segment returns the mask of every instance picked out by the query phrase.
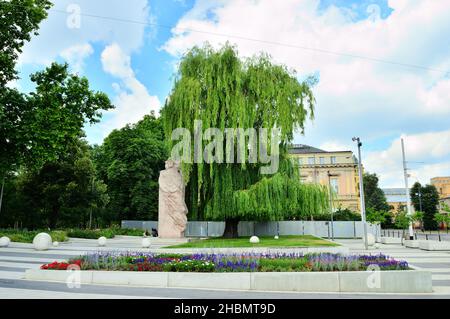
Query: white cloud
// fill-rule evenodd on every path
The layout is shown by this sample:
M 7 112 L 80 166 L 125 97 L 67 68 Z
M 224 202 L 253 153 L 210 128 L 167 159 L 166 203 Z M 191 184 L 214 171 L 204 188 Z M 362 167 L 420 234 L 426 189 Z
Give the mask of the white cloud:
M 143 116 L 153 111 L 157 113 L 160 108 L 161 104 L 158 97 L 150 95 L 145 87 L 136 77 L 131 65 L 131 61 L 130 56 L 126 54 L 118 44 L 114 43 L 104 49 L 101 55 L 102 64 L 104 71 L 119 79 L 121 83 L 113 83 L 113 88 L 117 94 L 113 101 L 116 108 L 109 113 L 113 116 L 101 124 L 104 129 L 103 133 L 106 137 L 113 129 L 120 128 L 130 123 L 135 123 L 143 118 Z
M 320 145 L 319 148 L 320 149 L 330 152 L 337 151 L 343 151 L 352 150 L 354 146 L 349 143 L 345 144 L 338 141 L 329 141 Z
M 439 82 L 429 90 L 423 90 L 418 92 L 418 96 L 419 100 L 424 105 L 425 112 L 430 113 L 437 113 L 445 115 L 450 115 L 450 80 L 446 79 Z
M 122 49 L 117 43 L 115 43 L 105 48 L 101 55 L 101 59 L 104 71 L 116 77 L 121 78 L 127 78 L 134 77 L 134 73 L 131 67 L 131 59 Z
M 118 43 L 124 51 L 128 54 L 141 48 L 145 37 L 146 25 L 137 23 L 129 23 L 92 16 L 97 16 L 128 20 L 147 22 L 152 20 L 147 0 L 131 0 L 127 1 L 117 0 L 98 0 L 94 1 L 84 0 L 79 0 L 75 3 L 81 11 L 80 22 L 80 27 L 78 28 L 68 22 L 72 21 L 70 13 L 66 13 L 69 6 L 74 4 L 73 0 L 58 0 L 49 12 L 48 18 L 41 23 L 38 36 L 34 36 L 30 43 L 26 44 L 24 51 L 19 60 L 19 65 L 26 64 L 48 64 L 63 53 L 72 48 L 74 43 L 86 44 L 101 43 L 108 44 L 114 42 Z
M 442 175 L 450 175 L 450 160 L 446 158 L 450 155 L 450 149 L 448 146 L 450 142 L 450 130 L 445 131 L 435 132 L 411 135 L 402 135 L 402 137 L 394 140 L 387 149 L 379 152 L 370 152 L 365 155 L 364 165 L 367 171 L 372 172 L 376 172 L 380 177 L 380 181 L 383 186 L 394 187 L 403 185 L 403 166 L 402 161 L 401 138 L 403 138 L 405 143 L 405 151 L 411 175 L 413 181 L 419 180 L 423 183 L 429 183 L 431 178 Z
M 93 54 L 94 50 L 90 44 L 86 43 L 86 44 L 72 46 L 64 50 L 59 54 L 67 61 L 74 72 L 81 73 L 83 72 L 84 63 L 84 59 L 92 54 Z
M 306 124 L 306 133 L 304 137 L 297 136 L 294 142 L 309 144 L 333 150 L 339 147 L 347 149 L 353 136 L 358 135 L 363 139 L 366 149 L 385 149 L 384 152 L 369 154 L 367 169 L 382 175 L 382 184 L 398 186 L 402 182 L 401 161 L 398 145 L 386 145 L 386 141 L 406 133 L 410 157 L 432 156 L 436 162 L 422 166 L 420 176 L 428 178 L 431 173 L 450 175 L 445 163 L 450 161 L 450 155 L 444 149 L 447 134 L 435 136 L 433 131 L 447 132 L 450 112 L 450 83 L 445 73 L 415 68 L 305 49 L 299 49 L 273 44 L 242 39 L 247 38 L 348 54 L 442 70 L 450 70 L 450 47 L 442 38 L 442 34 L 450 34 L 448 19 L 450 12 L 450 1 L 417 1 L 389 0 L 389 6 L 394 10 L 387 19 L 368 19 L 354 22 L 354 12 L 331 6 L 320 13 L 318 9 L 319 0 L 310 1 L 298 0 L 274 1 L 270 0 L 250 1 L 241 0 L 215 1 L 198 0 L 192 10 L 183 17 L 172 31 L 173 35 L 164 46 L 165 50 L 175 56 L 179 56 L 191 47 L 209 41 L 215 48 L 228 40 L 237 46 L 241 56 L 250 56 L 262 51 L 269 53 L 275 60 L 297 70 L 301 75 L 319 72 L 321 81 L 314 89 L 317 101 L 315 122 Z M 242 38 L 219 36 L 210 33 L 238 36 Z M 206 33 L 192 32 L 188 30 L 206 31 Z

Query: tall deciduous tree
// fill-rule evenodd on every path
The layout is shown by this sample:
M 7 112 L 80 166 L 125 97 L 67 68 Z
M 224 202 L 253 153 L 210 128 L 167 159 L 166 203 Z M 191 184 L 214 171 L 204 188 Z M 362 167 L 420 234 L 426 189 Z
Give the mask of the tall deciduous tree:
M 180 127 L 188 129 L 192 137 L 195 133 L 194 121 L 201 120 L 204 129 L 217 128 L 224 132 L 226 128 L 257 129 L 278 127 L 280 131 L 280 168 L 278 174 L 262 176 L 259 169 L 265 164 L 244 162 L 239 164 L 227 163 L 191 163 L 184 161 L 182 167 L 187 186 L 186 195 L 190 219 L 199 220 L 226 220 L 225 237 L 237 237 L 237 227 L 239 220 L 272 220 L 318 214 L 325 210 L 328 204 L 326 191 L 321 186 L 301 184 L 297 171 L 288 159 L 287 149 L 296 128 L 303 132 L 304 124 L 309 115 L 312 119 L 315 102 L 309 81 L 299 82 L 296 74 L 282 66 L 273 64 L 268 56 L 262 55 L 244 61 L 239 58 L 235 49 L 228 45 L 217 51 L 207 45 L 202 48 L 195 47 L 186 54 L 181 62 L 178 75 L 171 93 L 161 113 L 165 124 L 165 131 L 171 148 L 177 141 L 170 140 L 173 130 Z M 227 158 L 238 153 L 236 144 L 233 150 L 224 144 L 216 147 L 216 154 L 221 153 Z M 189 156 L 193 159 L 196 147 L 192 138 Z
M 51 8 L 52 4 L 49 0 L 10 0 L 0 2 L 0 49 L 0 88 L 4 89 L 7 83 L 17 78 L 17 72 L 15 69 L 16 62 L 19 55 L 22 51 L 24 44 L 30 40 L 32 35 L 37 35 L 40 22 L 47 17 L 47 11 Z
M 67 145 L 66 153 L 60 156 L 57 161 L 47 162 L 38 170 L 23 171 L 13 180 L 13 191 L 9 194 L 4 216 L 0 216 L 3 225 L 11 226 L 15 223 L 29 228 L 46 227 L 88 226 L 91 213 L 95 219 L 109 201 L 106 191 L 106 185 L 96 178 L 96 174 L 89 147 L 84 140 L 75 139 Z
M 366 207 L 367 210 L 372 209 L 370 210 L 377 211 L 389 211 L 389 207 L 384 193 L 378 185 L 379 179 L 377 175 L 373 174 L 366 173 L 363 178 L 364 188 L 364 192 Z
M 425 230 L 436 230 L 438 226 L 434 218 L 438 211 L 439 197 L 439 193 L 434 185 L 430 185 L 422 186 L 418 181 L 411 187 L 410 194 L 412 202 L 416 211 L 420 211 L 421 206 L 424 213 L 423 221 L 423 225 Z M 419 194 L 422 194 L 420 199 Z
M 99 121 L 102 110 L 107 110 L 113 108 L 106 94 L 91 90 L 87 78 L 69 74 L 67 64 L 60 64 L 54 63 L 44 70 L 31 75 L 31 79 L 36 85 L 35 91 L 28 95 L 22 94 L 15 90 L 6 89 L 0 96 L 0 182 L 8 172 L 18 169 L 20 165 L 32 170 L 39 170 L 44 163 L 52 163 L 67 152 L 67 147 L 75 140 L 83 135 L 82 129 L 86 122 L 95 123 Z
M 128 125 L 122 129 L 113 131 L 105 140 L 103 144 L 95 150 L 96 165 L 100 177 L 107 184 L 110 201 L 108 208 L 114 220 L 135 219 L 146 220 L 158 218 L 158 184 L 159 172 L 164 169 L 164 162 L 168 156 L 161 122 L 153 114 L 146 117 L 135 125 Z

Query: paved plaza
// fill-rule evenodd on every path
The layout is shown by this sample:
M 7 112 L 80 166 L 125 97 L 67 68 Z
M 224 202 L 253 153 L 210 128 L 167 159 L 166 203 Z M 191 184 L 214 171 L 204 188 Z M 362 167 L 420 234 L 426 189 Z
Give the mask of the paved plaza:
M 78 256 L 86 251 L 111 250 L 133 250 L 150 251 L 140 248 L 141 238 L 120 236 L 108 241 L 107 247 L 99 248 L 96 240 L 73 239 L 47 251 L 39 252 L 34 250 L 31 244 L 23 244 L 13 243 L 7 248 L 0 248 L 0 298 L 74 298 L 112 298 L 116 299 L 133 298 L 183 298 L 206 299 L 210 298 L 219 299 L 238 298 L 265 299 L 319 298 L 450 298 L 450 252 L 432 252 L 405 248 L 399 245 L 380 245 L 379 249 L 369 250 L 373 254 L 382 253 L 398 259 L 406 260 L 412 265 L 432 272 L 434 293 L 428 294 L 369 294 L 301 293 L 242 291 L 190 289 L 133 287 L 92 285 L 85 284 L 78 288 L 69 288 L 63 283 L 23 280 L 25 270 L 33 268 L 37 269 L 43 264 Z M 365 253 L 361 240 L 337 240 L 343 246 L 349 248 L 350 253 Z M 151 251 L 159 251 L 172 242 L 154 241 L 152 245 Z

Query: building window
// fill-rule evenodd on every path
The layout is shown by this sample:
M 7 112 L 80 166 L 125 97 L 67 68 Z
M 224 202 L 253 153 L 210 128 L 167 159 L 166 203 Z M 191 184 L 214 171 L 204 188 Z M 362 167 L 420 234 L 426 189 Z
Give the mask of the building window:
M 334 178 L 333 177 L 330 181 L 331 187 L 337 195 L 338 193 L 339 195 L 339 190 L 338 179 Z
M 298 165 L 303 165 L 303 159 L 302 158 L 298 158 Z
M 308 160 L 308 164 L 310 165 L 314 165 L 315 163 L 315 157 L 309 157 Z
M 325 158 L 324 157 L 320 157 L 320 165 L 324 165 L 325 163 Z
M 337 157 L 333 156 L 331 158 L 331 164 L 336 164 L 336 158 Z

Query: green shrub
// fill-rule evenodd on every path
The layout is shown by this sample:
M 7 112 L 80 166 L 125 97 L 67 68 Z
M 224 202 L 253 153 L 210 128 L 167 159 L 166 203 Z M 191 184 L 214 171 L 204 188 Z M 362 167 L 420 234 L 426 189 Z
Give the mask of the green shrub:
M 112 229 L 99 229 L 95 230 L 83 229 L 70 229 L 72 230 L 68 230 L 67 235 L 72 238 L 94 239 L 98 239 L 100 237 L 112 238 L 116 235 Z
M 6 236 L 9 237 L 12 242 L 25 243 L 32 243 L 35 236 L 40 233 L 44 232 L 48 233 L 51 237 L 53 241 L 63 242 L 68 240 L 67 232 L 63 231 L 54 231 L 42 230 L 30 231 L 24 230 L 4 229 L 0 229 L 0 237 Z
M 215 270 L 215 265 L 214 263 L 210 261 L 200 260 L 187 260 L 185 261 L 168 263 L 163 265 L 163 270 L 169 272 L 214 272 Z
M 311 270 L 311 266 L 307 259 L 305 258 L 291 259 L 293 258 L 279 259 L 271 259 L 261 258 L 258 263 L 258 270 L 262 272 L 297 272 L 301 271 L 303 272 Z
M 115 235 L 128 236 L 142 236 L 145 231 L 140 229 L 127 229 L 117 228 L 113 228 L 113 231 Z

